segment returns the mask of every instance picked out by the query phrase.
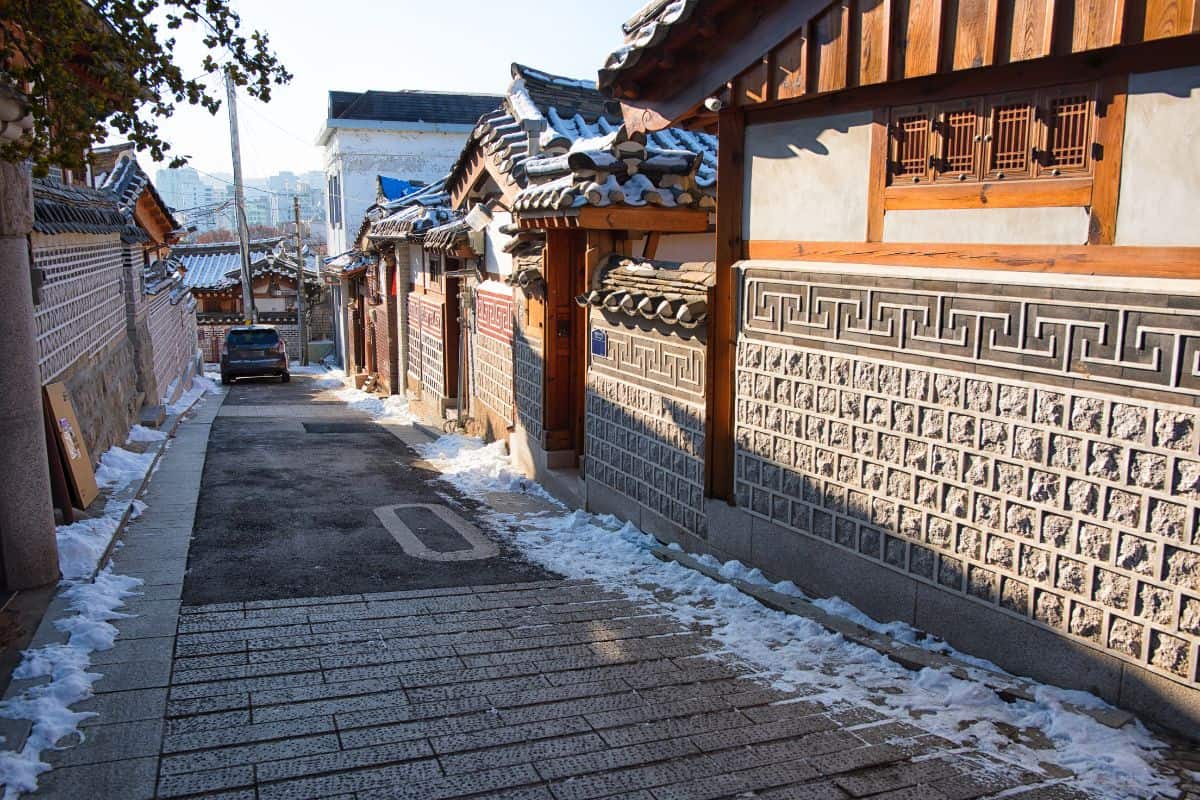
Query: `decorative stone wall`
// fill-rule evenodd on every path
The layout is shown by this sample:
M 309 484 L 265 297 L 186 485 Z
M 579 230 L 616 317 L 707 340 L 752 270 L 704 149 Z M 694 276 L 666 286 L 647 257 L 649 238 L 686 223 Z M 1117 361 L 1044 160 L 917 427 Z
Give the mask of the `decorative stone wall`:
M 514 382 L 514 391 L 517 419 L 528 435 L 531 441 L 541 443 L 543 431 L 543 392 L 544 372 L 543 341 L 533 336 L 526 328 L 517 327 L 513 344 Z
M 1193 297 L 1148 292 L 1064 289 L 1033 285 L 994 285 L 844 273 L 790 271 L 750 267 L 743 270 L 736 380 L 736 490 L 738 505 L 756 516 L 843 548 L 847 558 L 864 558 L 1102 651 L 1196 688 L 1200 637 L 1200 317 Z
M 446 397 L 444 366 L 443 309 L 439 301 L 435 299 L 420 302 L 421 380 L 423 389 L 436 398 Z
M 703 338 L 682 338 L 678 332 L 660 326 L 636 325 L 595 311 L 591 317 L 593 335 L 605 343 L 591 348 L 586 395 L 586 471 L 588 478 L 599 482 L 690 533 L 705 536 L 704 489 L 706 346 Z
M 322 287 L 320 299 L 312 303 L 308 308 L 309 316 L 308 322 L 309 330 L 309 337 L 311 341 L 320 341 L 333 340 L 334 336 L 333 323 L 333 304 L 332 293 L 328 287 Z
M 474 395 L 494 413 L 507 423 L 512 425 L 514 404 L 513 307 L 511 291 L 507 296 L 481 289 L 475 292 L 475 331 L 472 337 L 472 384 Z
M 423 352 L 423 338 L 421 334 L 422 304 L 419 295 L 410 294 L 407 301 L 408 311 L 407 319 L 408 325 L 408 374 L 417 384 L 421 383 L 424 359 Z
M 173 294 L 168 290 L 148 298 L 147 323 L 153 366 L 154 383 L 157 388 L 154 396 L 146 398 L 148 402 L 171 402 L 189 386 L 198 344 L 194 302 L 188 293 Z
M 123 268 L 122 246 L 118 234 L 45 236 L 34 234 L 33 239 L 33 266 L 41 271 L 43 279 L 35 312 L 40 371 L 43 383 L 51 383 L 80 358 L 97 356 L 110 345 L 126 338 L 126 305 L 122 282 Z

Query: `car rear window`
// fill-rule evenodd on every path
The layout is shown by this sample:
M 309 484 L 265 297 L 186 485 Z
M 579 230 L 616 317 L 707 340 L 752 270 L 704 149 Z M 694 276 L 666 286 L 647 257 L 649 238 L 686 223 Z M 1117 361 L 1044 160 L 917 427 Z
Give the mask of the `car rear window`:
M 251 331 L 231 331 L 228 335 L 228 342 L 231 347 L 238 348 L 264 348 L 271 347 L 277 344 L 279 340 L 277 332 L 273 330 L 255 330 Z

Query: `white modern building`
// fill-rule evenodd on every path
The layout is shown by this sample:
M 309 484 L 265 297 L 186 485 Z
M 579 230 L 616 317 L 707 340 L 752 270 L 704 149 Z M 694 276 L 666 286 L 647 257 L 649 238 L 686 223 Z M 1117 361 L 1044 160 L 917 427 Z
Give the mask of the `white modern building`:
M 372 91 L 360 92 L 330 91 L 326 121 L 316 143 L 323 148 L 328 208 L 328 254 L 337 255 L 350 249 L 365 212 L 377 199 L 377 177 L 383 175 L 408 181 L 433 182 L 447 175 L 479 118 L 499 106 L 501 98 L 495 95 L 409 91 Z

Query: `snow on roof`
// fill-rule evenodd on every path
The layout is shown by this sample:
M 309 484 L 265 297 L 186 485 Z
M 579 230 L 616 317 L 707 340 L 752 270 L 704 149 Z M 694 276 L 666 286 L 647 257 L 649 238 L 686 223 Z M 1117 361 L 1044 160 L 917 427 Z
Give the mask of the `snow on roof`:
M 609 54 L 599 72 L 599 88 L 609 88 L 621 72 L 631 68 L 639 62 L 645 50 L 664 41 L 675 26 L 691 17 L 704 0 L 652 0 L 622 26 L 626 36 L 625 43 Z
M 513 64 L 511 89 L 499 107 L 481 119 L 447 180 L 452 187 L 467 179 L 474 154 L 482 152 L 498 181 L 516 196 L 516 210 L 566 210 L 586 205 L 606 206 L 611 204 L 715 207 L 717 140 L 713 135 L 672 129 L 634 138 L 626 135 L 618 103 L 601 96 L 592 82 L 552 75 L 520 64 Z

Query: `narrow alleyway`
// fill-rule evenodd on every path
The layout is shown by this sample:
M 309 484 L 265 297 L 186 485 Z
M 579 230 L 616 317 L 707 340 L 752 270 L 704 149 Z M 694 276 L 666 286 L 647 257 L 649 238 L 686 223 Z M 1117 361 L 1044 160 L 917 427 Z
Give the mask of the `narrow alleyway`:
M 961 748 L 860 704 L 825 705 L 760 683 L 702 630 L 685 627 L 654 606 L 588 581 L 560 579 L 525 561 L 475 514 L 476 499 L 461 497 L 391 433 L 319 390 L 316 379 L 297 375 L 291 385 L 238 383 L 222 402 L 211 398 L 181 430 L 151 485 L 148 510 L 128 532 L 115 569 L 146 581 L 113 651 L 97 654 L 98 682 L 82 744 L 46 754 L 55 769 L 42 776 L 38 798 L 208 797 L 229 800 L 324 798 L 634 798 L 644 800 L 723 798 L 975 798 L 1015 789 L 1005 797 L 1068 798 L 1084 796 L 1060 782 L 1063 771 L 1034 773 Z

